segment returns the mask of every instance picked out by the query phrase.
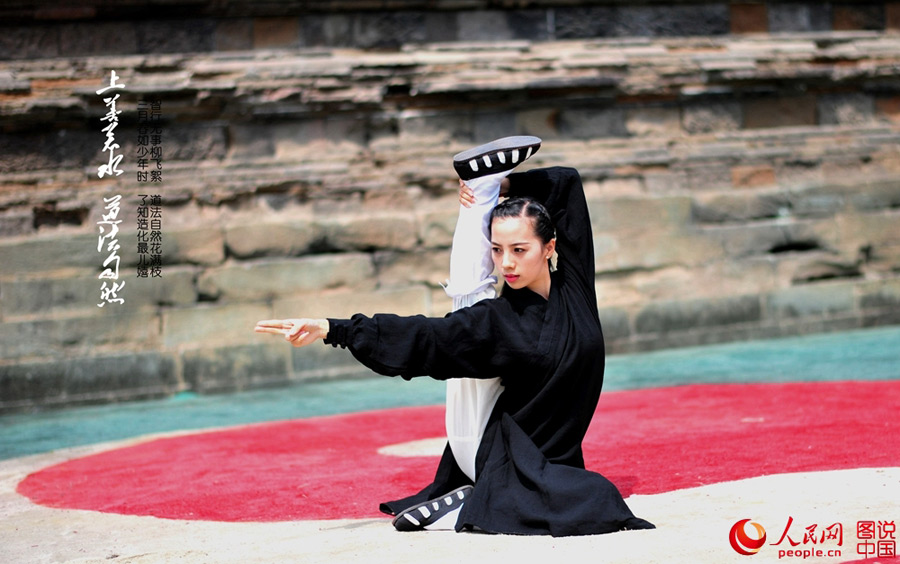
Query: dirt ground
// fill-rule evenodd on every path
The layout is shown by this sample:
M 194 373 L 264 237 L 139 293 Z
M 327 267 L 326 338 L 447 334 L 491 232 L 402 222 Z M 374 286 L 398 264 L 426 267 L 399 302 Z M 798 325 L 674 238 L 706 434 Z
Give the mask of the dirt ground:
M 388 518 L 266 523 L 234 523 L 170 520 L 37 506 L 16 492 L 16 485 L 31 472 L 69 459 L 136 442 L 128 441 L 63 450 L 0 462 L 0 562 L 11 564 L 64 563 L 327 563 L 363 562 L 420 563 L 496 562 L 500 559 L 516 562 L 665 563 L 796 562 L 834 564 L 862 559 L 856 534 L 858 521 L 900 521 L 900 468 L 864 469 L 768 476 L 658 494 L 628 497 L 633 512 L 657 524 L 657 530 L 622 532 L 608 535 L 564 538 L 510 536 L 445 532 L 397 533 Z M 767 529 L 766 545 L 754 556 L 741 556 L 729 544 L 729 530 L 740 519 L 751 519 Z M 803 542 L 809 527 L 816 524 L 818 533 L 839 522 L 843 528 L 842 545 L 831 539 L 817 544 Z M 786 555 L 780 550 L 840 550 L 842 555 Z M 787 538 L 781 539 L 791 518 Z

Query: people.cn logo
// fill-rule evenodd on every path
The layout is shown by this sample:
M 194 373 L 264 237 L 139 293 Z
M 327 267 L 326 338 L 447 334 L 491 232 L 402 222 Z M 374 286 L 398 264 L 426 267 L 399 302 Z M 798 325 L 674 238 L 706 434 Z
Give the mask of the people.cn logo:
M 736 552 L 743 555 L 752 555 L 757 553 L 765 543 L 766 539 L 766 531 L 761 525 L 748 519 L 743 519 L 734 524 L 730 531 L 729 538 L 731 545 Z M 747 528 L 748 523 L 755 532 L 755 536 L 748 535 Z

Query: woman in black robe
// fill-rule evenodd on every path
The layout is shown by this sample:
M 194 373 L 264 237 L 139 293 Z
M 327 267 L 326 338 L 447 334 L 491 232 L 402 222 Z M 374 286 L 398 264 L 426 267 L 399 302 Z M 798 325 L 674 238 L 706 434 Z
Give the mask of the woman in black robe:
M 457 505 L 455 529 L 511 534 L 549 534 L 555 536 L 597 534 L 621 530 L 654 528 L 650 523 L 633 515 L 615 486 L 603 476 L 585 469 L 581 444 L 596 408 L 603 383 L 605 355 L 594 280 L 594 255 L 590 220 L 579 173 L 574 169 L 557 167 L 508 175 L 503 187 L 511 200 L 499 205 L 492 216 L 491 245 L 495 266 L 506 280 L 501 296 L 456 311 L 442 318 L 356 315 L 347 320 L 273 320 L 261 322 L 256 331 L 282 334 L 296 346 L 305 346 L 321 338 L 328 344 L 349 348 L 356 359 L 379 374 L 404 377 L 429 376 L 436 379 L 501 377 L 504 388 L 494 407 L 477 452 L 475 484 L 459 468 L 448 446 L 444 451 L 433 482 L 417 494 L 381 505 L 385 514 L 413 517 L 400 523 L 410 528 L 439 507 Z M 548 241 L 546 226 L 541 230 L 541 214 L 548 214 L 557 235 Z M 556 250 L 558 267 L 552 273 L 547 258 Z M 471 196 L 464 188 L 460 196 L 464 205 Z

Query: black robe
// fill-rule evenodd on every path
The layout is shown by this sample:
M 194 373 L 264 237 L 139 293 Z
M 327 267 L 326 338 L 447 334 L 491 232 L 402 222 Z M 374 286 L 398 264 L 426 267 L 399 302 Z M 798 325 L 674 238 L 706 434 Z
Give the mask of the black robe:
M 350 320 L 332 320 L 326 343 L 347 347 L 360 362 L 378 373 L 404 377 L 429 376 L 440 380 L 459 377 L 480 378 L 501 377 L 504 388 L 496 403 L 476 455 L 476 486 L 460 512 L 456 530 L 473 529 L 496 533 L 518 534 L 583 535 L 654 526 L 632 514 L 616 487 L 600 474 L 585 470 L 581 444 L 597 405 L 603 381 L 605 354 L 594 282 L 594 255 L 589 215 L 579 174 L 572 168 L 549 168 L 510 175 L 510 196 L 528 196 L 546 205 L 556 226 L 558 261 L 547 300 L 527 289 L 514 290 L 506 285 L 500 297 L 460 309 L 441 318 L 354 315 Z M 381 510 L 391 515 L 471 482 L 457 465 L 448 445 L 445 449 L 433 483 L 412 497 L 382 504 Z

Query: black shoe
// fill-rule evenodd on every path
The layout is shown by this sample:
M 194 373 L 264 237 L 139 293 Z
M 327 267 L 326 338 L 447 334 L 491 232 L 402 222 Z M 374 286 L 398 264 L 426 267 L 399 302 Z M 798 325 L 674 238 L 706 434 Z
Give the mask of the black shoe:
M 537 152 L 541 145 L 541 139 L 533 136 L 513 136 L 499 139 L 459 153 L 453 157 L 454 168 L 461 180 L 468 180 L 498 173 L 510 171 Z
M 473 490 L 473 486 L 467 485 L 452 491 L 443 496 L 406 509 L 396 515 L 392 523 L 396 530 L 406 532 L 423 530 L 429 525 L 433 524 L 449 513 L 461 507 Z

